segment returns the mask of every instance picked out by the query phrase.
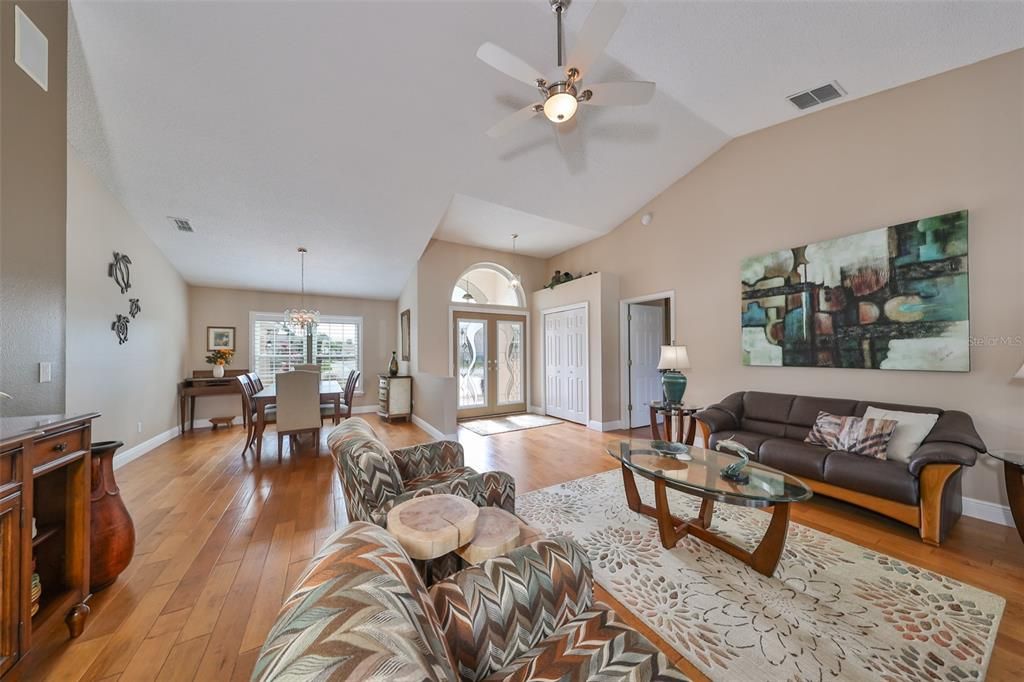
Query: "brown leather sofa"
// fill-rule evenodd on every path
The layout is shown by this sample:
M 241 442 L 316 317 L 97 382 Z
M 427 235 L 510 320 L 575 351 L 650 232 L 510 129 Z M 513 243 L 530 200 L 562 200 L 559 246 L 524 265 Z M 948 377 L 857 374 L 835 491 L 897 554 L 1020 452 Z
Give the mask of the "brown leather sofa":
M 734 393 L 696 415 L 707 442 L 712 449 L 721 439 L 732 438 L 751 449 L 759 462 L 799 477 L 816 493 L 850 502 L 898 520 L 918 528 L 923 541 L 934 546 L 941 543 L 962 513 L 961 475 L 963 466 L 972 466 L 986 446 L 975 429 L 971 417 L 963 412 L 941 410 L 937 408 L 875 402 L 746 391 Z M 876 459 L 808 444 L 804 440 L 820 411 L 843 416 L 862 416 L 870 405 L 887 410 L 939 414 L 938 421 L 908 462 Z

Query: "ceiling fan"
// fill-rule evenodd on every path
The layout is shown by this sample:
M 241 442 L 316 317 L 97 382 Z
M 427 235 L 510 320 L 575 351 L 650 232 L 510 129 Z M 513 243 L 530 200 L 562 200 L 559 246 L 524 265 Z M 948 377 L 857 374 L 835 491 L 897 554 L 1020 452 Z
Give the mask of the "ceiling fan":
M 550 0 L 551 7 L 556 16 L 557 34 L 557 66 L 566 70 L 564 79 L 549 83 L 539 71 L 523 60 L 494 43 L 484 43 L 477 51 L 477 57 L 490 66 L 513 78 L 536 88 L 544 99 L 542 103 L 532 104 L 510 115 L 488 130 L 486 134 L 491 137 L 501 136 L 541 113 L 559 128 L 573 119 L 580 104 L 598 106 L 641 105 L 650 102 L 655 90 L 655 82 L 631 81 L 596 83 L 583 87 L 582 83 L 592 64 L 602 53 L 616 30 L 626 10 L 622 3 L 598 0 L 585 21 L 574 47 L 567 61 L 564 56 L 563 16 L 571 0 Z

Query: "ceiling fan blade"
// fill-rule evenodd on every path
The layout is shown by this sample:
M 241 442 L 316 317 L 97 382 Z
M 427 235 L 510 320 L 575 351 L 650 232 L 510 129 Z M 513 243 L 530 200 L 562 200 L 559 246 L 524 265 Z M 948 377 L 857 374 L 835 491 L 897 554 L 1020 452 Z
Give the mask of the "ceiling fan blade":
M 554 124 L 557 145 L 571 175 L 578 175 L 585 167 L 584 151 L 581 131 L 578 121 L 578 117 L 574 117 L 566 122 Z
M 486 135 L 493 138 L 501 137 L 539 113 L 535 109 L 535 105 L 532 104 L 510 115 L 502 120 L 490 129 L 486 131 Z
M 655 83 L 643 81 L 623 81 L 592 84 L 585 88 L 593 93 L 589 100 L 583 101 L 587 104 L 599 106 L 638 105 L 647 104 L 652 98 L 655 92 Z
M 598 0 L 585 21 L 579 33 L 575 44 L 567 60 L 567 66 L 574 67 L 580 71 L 581 75 L 585 75 L 590 67 L 604 51 L 614 33 L 617 29 L 626 11 L 625 5 L 610 0 Z
M 479 59 L 495 69 L 513 78 L 536 88 L 538 79 L 544 79 L 543 74 L 523 60 L 501 47 L 493 43 L 487 42 L 480 46 L 476 54 Z

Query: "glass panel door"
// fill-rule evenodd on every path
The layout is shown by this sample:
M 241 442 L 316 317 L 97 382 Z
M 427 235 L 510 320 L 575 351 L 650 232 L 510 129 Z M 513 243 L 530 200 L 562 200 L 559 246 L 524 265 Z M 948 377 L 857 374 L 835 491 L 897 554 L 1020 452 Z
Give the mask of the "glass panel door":
M 458 410 L 487 407 L 488 382 L 487 321 L 480 319 L 469 319 L 461 318 L 456 320 L 456 371 L 458 379 Z
M 524 322 L 516 320 L 497 320 L 497 402 L 498 406 L 520 405 L 525 406 L 524 365 Z
M 457 413 L 459 418 L 483 416 L 526 411 L 525 367 L 526 349 L 525 317 L 520 315 L 456 312 L 453 316 L 454 364 L 457 383 Z

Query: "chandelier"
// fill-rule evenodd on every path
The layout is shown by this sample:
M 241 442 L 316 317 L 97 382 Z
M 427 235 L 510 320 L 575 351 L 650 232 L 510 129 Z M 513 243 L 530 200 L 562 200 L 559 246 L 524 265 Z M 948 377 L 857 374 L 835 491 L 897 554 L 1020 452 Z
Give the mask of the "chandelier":
M 320 314 L 318 310 L 306 308 L 304 297 L 304 261 L 307 249 L 300 246 L 297 250 L 300 255 L 301 263 L 301 270 L 300 279 L 301 293 L 300 308 L 296 309 L 292 308 L 285 311 L 285 326 L 296 333 L 309 334 L 314 330 L 319 320 Z

